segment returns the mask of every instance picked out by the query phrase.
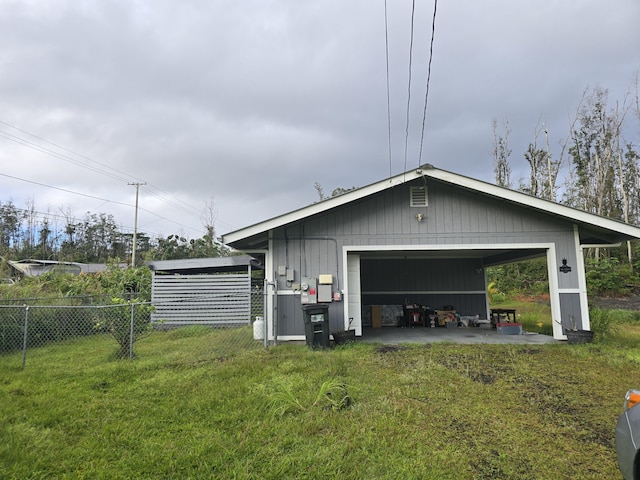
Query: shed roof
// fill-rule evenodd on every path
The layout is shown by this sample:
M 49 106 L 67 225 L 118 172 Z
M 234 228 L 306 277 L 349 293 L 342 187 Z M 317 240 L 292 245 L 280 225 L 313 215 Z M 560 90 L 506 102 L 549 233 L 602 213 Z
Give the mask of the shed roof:
M 590 213 L 564 205 L 520 192 L 437 168 L 427 163 L 420 167 L 328 199 L 222 235 L 223 243 L 242 249 L 248 248 L 268 231 L 338 207 L 388 189 L 419 179 L 430 179 L 459 188 L 474 192 L 478 194 L 500 199 L 522 207 L 546 213 L 568 221 L 588 227 L 590 230 L 602 232 L 603 236 L 616 242 L 640 238 L 640 228 L 620 221 Z
M 107 270 L 107 264 L 71 262 L 51 260 L 35 259 L 23 259 L 15 261 L 9 260 L 6 262 L 17 271 L 26 276 L 35 276 L 56 269 L 70 273 L 98 273 Z M 117 265 L 120 268 L 125 268 L 128 266 L 122 263 Z
M 203 258 L 172 260 L 165 260 L 145 262 L 150 269 L 157 272 L 172 273 L 207 273 L 224 272 L 241 271 L 245 270 L 250 266 L 254 268 L 263 268 L 259 261 L 252 257 L 247 255 L 238 256 Z

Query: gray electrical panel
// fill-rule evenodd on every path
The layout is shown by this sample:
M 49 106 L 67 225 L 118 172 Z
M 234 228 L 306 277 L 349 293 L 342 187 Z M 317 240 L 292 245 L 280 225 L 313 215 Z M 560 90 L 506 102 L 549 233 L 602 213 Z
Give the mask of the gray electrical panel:
M 332 285 L 320 284 L 318 287 L 318 294 L 317 299 L 319 303 L 328 303 L 332 302 Z

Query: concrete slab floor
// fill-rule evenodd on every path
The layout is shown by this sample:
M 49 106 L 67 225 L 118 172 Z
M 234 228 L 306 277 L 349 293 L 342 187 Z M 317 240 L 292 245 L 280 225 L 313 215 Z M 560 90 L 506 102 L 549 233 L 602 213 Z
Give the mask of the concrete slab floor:
M 390 344 L 413 343 L 423 343 L 444 342 L 464 344 L 543 344 L 564 343 L 564 341 L 556 340 L 551 336 L 534 333 L 525 332 L 521 335 L 512 335 L 500 334 L 494 329 L 478 327 L 442 328 L 417 327 L 411 328 L 386 327 L 374 328 L 364 327 L 362 336 L 355 338 L 357 342 Z

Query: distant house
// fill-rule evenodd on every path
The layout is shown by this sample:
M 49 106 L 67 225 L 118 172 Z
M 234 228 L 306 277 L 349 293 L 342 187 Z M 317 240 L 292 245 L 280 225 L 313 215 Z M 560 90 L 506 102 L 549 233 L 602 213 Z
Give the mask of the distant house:
M 29 259 L 15 261 L 7 261 L 7 264 L 10 266 L 17 277 L 34 276 L 38 276 L 48 272 L 55 271 L 74 274 L 87 273 L 97 273 L 106 270 L 107 264 L 87 264 L 75 262 L 66 262 L 49 260 Z M 123 263 L 122 267 L 127 267 Z
M 305 329 L 301 304 L 311 302 L 328 303 L 331 330 L 354 328 L 358 336 L 367 333 L 362 327 L 369 324 L 372 306 L 400 306 L 413 302 L 437 308 L 453 307 L 461 314 L 489 318 L 490 308 L 485 271 L 487 267 L 538 257 L 546 258 L 554 338 L 565 339 L 560 322 L 568 326 L 571 320 L 581 329 L 590 329 L 583 249 L 593 247 L 608 247 L 623 241 L 640 238 L 640 228 L 433 167 L 426 165 L 416 169 L 223 235 L 225 245 L 264 258 L 269 304 L 265 314 L 269 332 L 277 332 L 278 339 L 305 339 Z

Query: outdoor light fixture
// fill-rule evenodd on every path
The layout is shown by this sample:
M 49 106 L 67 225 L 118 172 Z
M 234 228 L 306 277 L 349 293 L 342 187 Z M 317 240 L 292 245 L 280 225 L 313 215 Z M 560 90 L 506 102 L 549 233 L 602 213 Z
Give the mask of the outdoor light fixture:
M 422 222 L 423 218 L 423 214 L 421 213 L 419 213 L 415 215 L 415 217 L 418 222 Z

